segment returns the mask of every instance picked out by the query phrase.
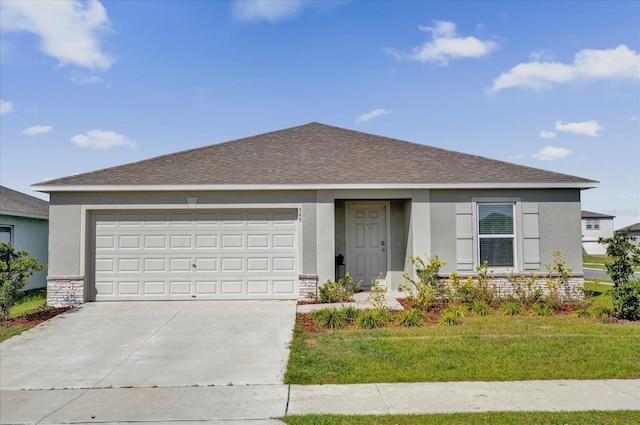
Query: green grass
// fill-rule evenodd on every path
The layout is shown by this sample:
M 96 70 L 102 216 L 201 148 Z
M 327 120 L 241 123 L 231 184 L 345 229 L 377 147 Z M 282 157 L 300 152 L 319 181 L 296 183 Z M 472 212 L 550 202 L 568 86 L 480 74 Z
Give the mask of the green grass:
M 599 306 L 606 307 L 612 310 L 613 306 L 611 291 L 613 290 L 613 286 L 610 284 L 604 284 L 597 280 L 585 280 L 584 287 L 585 295 L 592 303 L 592 307 L 597 307 Z
M 495 424 L 508 425 L 627 425 L 640 424 L 640 411 L 623 410 L 619 411 L 560 412 L 500 412 L 406 415 L 365 415 L 361 416 L 349 415 L 320 415 L 286 416 L 279 419 L 290 425 L 362 425 L 369 424 L 392 425 L 411 425 L 418 424 L 441 425 L 491 425 Z
M 46 288 L 36 288 L 36 289 L 25 291 L 22 296 L 11 309 L 9 316 L 10 318 L 23 316 L 36 311 L 46 305 L 47 299 L 46 292 Z
M 593 320 L 564 316 L 540 317 L 518 316 L 486 316 L 482 317 L 466 317 L 460 326 L 432 326 L 417 328 L 405 328 L 395 327 L 373 330 L 348 329 L 320 334 L 312 334 L 302 331 L 296 324 L 285 382 L 292 384 L 340 384 L 384 382 L 489 381 L 574 379 L 640 378 L 640 327 L 637 323 L 607 324 Z
M 599 257 L 588 255 L 583 255 L 583 267 L 594 268 L 604 270 L 604 265 L 608 263 L 612 263 L 614 261 L 609 257 Z M 636 272 L 640 271 L 640 267 L 634 267 L 634 271 Z

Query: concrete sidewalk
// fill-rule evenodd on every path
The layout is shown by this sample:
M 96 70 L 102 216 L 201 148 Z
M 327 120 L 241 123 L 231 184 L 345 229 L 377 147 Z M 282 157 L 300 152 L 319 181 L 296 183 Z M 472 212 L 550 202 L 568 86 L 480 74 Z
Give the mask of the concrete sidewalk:
M 594 380 L 491 382 L 458 382 L 338 385 L 268 385 L 140 388 L 106 388 L 55 390 L 5 390 L 0 393 L 0 424 L 120 423 L 127 422 L 165 424 L 213 423 L 265 425 L 278 424 L 273 418 L 308 413 L 365 414 L 391 414 L 508 411 L 560 411 L 640 409 L 640 380 Z

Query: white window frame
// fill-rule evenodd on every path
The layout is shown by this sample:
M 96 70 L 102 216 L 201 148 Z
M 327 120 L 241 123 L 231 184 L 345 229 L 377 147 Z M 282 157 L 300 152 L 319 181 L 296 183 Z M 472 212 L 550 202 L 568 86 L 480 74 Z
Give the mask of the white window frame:
M 599 230 L 600 228 L 600 219 L 598 218 L 587 218 L 586 221 L 586 229 L 589 230 Z
M 492 269 L 505 270 L 513 270 L 517 269 L 518 261 L 518 246 L 519 242 L 517 230 L 517 215 L 518 211 L 517 206 L 517 201 L 504 199 L 506 200 L 478 200 L 474 202 L 474 221 L 476 244 L 476 257 L 478 266 L 482 265 L 480 246 L 481 239 L 513 238 L 512 247 L 513 245 L 513 264 L 509 266 L 493 266 L 489 265 Z M 480 213 L 480 207 L 483 205 L 510 205 L 512 209 L 513 226 L 512 233 L 508 234 L 482 235 L 481 236 L 479 227 Z

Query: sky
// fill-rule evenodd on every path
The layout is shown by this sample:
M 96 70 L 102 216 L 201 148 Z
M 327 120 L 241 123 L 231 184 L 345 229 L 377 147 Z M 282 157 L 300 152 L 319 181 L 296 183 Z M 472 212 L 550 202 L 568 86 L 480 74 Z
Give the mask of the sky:
M 318 122 L 573 175 L 600 181 L 600 187 L 582 192 L 582 209 L 613 215 L 616 229 L 640 221 L 640 1 L 537 2 L 337 1 L 14 1 L 0 0 L 0 184 L 48 200 L 48 195 L 31 191 L 34 183 L 313 122 Z

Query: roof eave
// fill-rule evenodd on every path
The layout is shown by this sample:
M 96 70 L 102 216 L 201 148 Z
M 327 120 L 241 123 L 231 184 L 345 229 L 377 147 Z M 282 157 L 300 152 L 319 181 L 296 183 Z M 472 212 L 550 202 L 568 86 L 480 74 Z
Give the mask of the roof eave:
M 60 192 L 118 192 L 171 191 L 239 191 L 262 190 L 272 191 L 279 190 L 329 190 L 352 189 L 372 190 L 389 189 L 516 189 L 583 189 L 598 188 L 599 182 L 593 181 L 583 181 L 579 182 L 509 183 L 442 183 L 438 184 L 426 183 L 349 184 L 198 184 L 176 185 L 33 185 L 32 190 L 45 193 Z
M 4 215 L 11 216 L 26 218 L 39 219 L 47 220 L 49 219 L 48 215 L 39 214 L 33 213 L 21 212 L 4 210 L 0 210 L 0 215 Z

